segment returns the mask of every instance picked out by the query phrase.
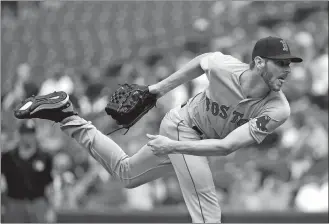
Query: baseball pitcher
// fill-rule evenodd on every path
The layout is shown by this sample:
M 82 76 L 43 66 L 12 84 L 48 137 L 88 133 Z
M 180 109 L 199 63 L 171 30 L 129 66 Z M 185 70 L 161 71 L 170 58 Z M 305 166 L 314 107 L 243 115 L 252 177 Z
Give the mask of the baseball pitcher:
M 194 223 L 221 223 L 221 210 L 217 198 L 213 179 L 207 159 L 208 156 L 225 156 L 239 149 L 255 143 L 261 143 L 265 137 L 286 121 L 290 114 L 289 103 L 282 92 L 281 88 L 290 72 L 290 63 L 300 63 L 302 59 L 291 55 L 288 45 L 283 39 L 276 37 L 266 37 L 256 42 L 252 54 L 252 62 L 248 65 L 229 55 L 225 55 L 220 52 L 207 53 L 198 56 L 167 78 L 158 83 L 147 87 L 127 84 L 121 87 L 111 96 L 110 101 L 105 109 L 108 114 L 126 129 L 135 123 L 155 105 L 156 100 L 183 83 L 187 82 L 205 73 L 209 81 L 209 86 L 202 92 L 194 96 L 182 105 L 169 111 L 163 119 L 160 126 L 159 135 L 148 135 L 150 141 L 134 155 L 130 157 L 109 137 L 101 133 L 92 123 L 81 118 L 75 112 L 67 94 L 63 92 L 55 92 L 51 94 L 40 96 L 35 96 L 24 100 L 17 107 L 14 113 L 18 119 L 25 119 L 38 118 L 59 122 L 62 130 L 74 139 L 82 146 L 112 175 L 119 179 L 126 188 L 132 188 L 164 176 L 173 170 L 177 175 L 186 205 Z

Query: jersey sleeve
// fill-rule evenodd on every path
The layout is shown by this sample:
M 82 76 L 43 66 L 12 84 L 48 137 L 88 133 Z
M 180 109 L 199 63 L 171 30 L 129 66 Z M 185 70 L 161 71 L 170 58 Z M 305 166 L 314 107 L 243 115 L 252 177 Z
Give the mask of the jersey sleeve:
M 225 55 L 220 52 L 213 52 L 208 54 L 204 57 L 201 59 L 200 64 L 201 68 L 205 71 L 210 70 L 214 63 L 215 61 L 218 64 L 222 63 L 225 57 Z
M 249 129 L 252 136 L 257 142 L 259 144 L 264 140 L 266 136 L 270 134 L 276 129 L 280 126 L 289 118 L 290 114 L 290 109 L 289 105 L 284 105 L 284 106 L 273 108 L 269 110 L 266 110 L 254 118 L 250 119 L 249 122 Z
M 246 70 L 246 69 L 250 67 L 236 58 L 230 55 L 226 55 L 220 52 L 215 52 L 207 54 L 204 58 L 201 59 L 200 64 L 201 68 L 209 75 L 213 76 L 217 76 L 221 79 L 225 77 L 230 79 L 233 73 L 234 74 L 240 74 L 241 72 Z

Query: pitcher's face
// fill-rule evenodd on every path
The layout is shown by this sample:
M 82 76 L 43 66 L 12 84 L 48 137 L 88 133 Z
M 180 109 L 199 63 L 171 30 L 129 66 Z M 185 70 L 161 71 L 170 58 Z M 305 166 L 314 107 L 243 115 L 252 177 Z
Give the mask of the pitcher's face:
M 291 72 L 290 64 L 290 60 L 280 60 L 266 59 L 264 70 L 264 74 L 263 76 L 264 80 L 272 91 L 280 91 L 287 77 Z

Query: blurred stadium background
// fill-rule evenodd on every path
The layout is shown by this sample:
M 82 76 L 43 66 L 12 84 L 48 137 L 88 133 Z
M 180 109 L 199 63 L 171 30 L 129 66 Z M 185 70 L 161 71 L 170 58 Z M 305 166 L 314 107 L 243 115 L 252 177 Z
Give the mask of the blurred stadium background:
M 20 99 L 35 94 L 43 94 L 58 90 L 67 90 L 80 115 L 90 120 L 104 133 L 117 126 L 104 112 L 108 94 L 120 83 L 152 84 L 166 77 L 198 54 L 217 50 L 234 56 L 249 64 L 252 47 L 257 39 L 270 35 L 275 35 L 287 39 L 292 51 L 304 59 L 304 63 L 292 66 L 292 73 L 283 90 L 291 104 L 292 112 L 290 119 L 261 144 L 237 152 L 226 157 L 211 158 L 211 165 L 223 214 L 223 222 L 328 222 L 328 18 L 328 2 L 310 1 L 306 2 L 198 1 L 148 1 L 68 2 L 64 1 L 18 2 L 1 2 L 1 135 L 2 151 L 11 150 L 18 142 L 16 133 L 18 122 L 13 118 L 12 109 Z M 129 190 L 124 189 L 80 147 L 60 131 L 56 124 L 37 120 L 38 138 L 43 149 L 53 154 L 55 163 L 54 170 L 55 176 L 53 200 L 57 216 L 57 222 L 190 222 L 175 175 Z M 147 141 L 145 133 L 157 133 L 161 118 L 170 108 L 181 103 L 193 94 L 202 90 L 207 83 L 206 77 L 201 77 L 174 90 L 160 101 L 158 107 L 150 112 L 125 135 L 114 133 L 113 137 L 131 156 Z M 6 188 L 2 179 L 1 189 L 5 194 Z

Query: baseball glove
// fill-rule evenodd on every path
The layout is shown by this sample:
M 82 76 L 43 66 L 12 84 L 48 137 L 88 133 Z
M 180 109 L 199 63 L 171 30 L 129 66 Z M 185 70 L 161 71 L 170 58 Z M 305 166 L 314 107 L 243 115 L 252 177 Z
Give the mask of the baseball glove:
M 155 106 L 157 99 L 155 94 L 150 93 L 147 86 L 143 86 L 135 84 L 124 84 L 114 91 L 114 92 L 110 97 L 110 101 L 105 108 L 106 113 L 112 117 L 113 119 L 117 121 L 117 124 L 123 126 L 120 128 L 125 128 L 129 129 L 132 126 L 139 120 L 151 109 Z M 114 132 L 108 133 L 110 134 Z

